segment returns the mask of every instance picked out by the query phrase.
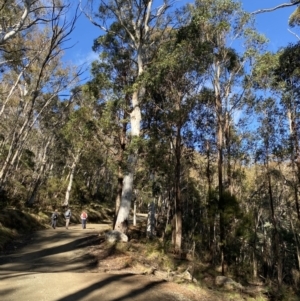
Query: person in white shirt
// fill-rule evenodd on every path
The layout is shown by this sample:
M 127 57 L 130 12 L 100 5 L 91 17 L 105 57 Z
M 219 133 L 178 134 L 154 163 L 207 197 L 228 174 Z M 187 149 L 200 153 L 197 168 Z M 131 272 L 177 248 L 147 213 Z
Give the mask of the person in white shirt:
M 72 213 L 71 215 L 71 211 L 70 208 L 67 208 L 67 210 L 64 215 L 65 216 L 66 224 L 66 229 L 68 229 L 71 217 Z

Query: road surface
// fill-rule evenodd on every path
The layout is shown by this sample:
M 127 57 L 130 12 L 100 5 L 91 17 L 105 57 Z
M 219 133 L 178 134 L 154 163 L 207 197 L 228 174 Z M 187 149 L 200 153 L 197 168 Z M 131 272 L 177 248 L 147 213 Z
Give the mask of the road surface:
M 172 290 L 172 285 L 162 280 L 147 277 L 142 275 L 124 274 L 92 273 L 93 267 L 97 266 L 99 260 L 87 252 L 89 246 L 99 240 L 99 233 L 109 229 L 110 225 L 100 224 L 89 224 L 84 231 L 80 225 L 71 226 L 68 230 L 61 228 L 38 231 L 33 234 L 26 245 L 18 248 L 12 253 L 0 256 L 0 301 L 7 301 L 122 301 L 190 301 L 187 297 Z

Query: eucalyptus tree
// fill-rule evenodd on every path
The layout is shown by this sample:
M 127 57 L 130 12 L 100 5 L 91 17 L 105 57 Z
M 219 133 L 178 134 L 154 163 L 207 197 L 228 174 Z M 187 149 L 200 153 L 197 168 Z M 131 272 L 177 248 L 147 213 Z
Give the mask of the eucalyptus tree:
M 264 155 L 268 149 L 267 167 L 262 176 L 268 180 L 268 184 L 258 186 L 269 198 L 271 215 L 264 204 L 264 195 L 261 196 L 259 212 L 269 212 L 269 216 L 261 213 L 257 215 L 256 243 L 257 257 L 263 259 L 261 265 L 265 266 L 265 277 L 272 277 L 272 264 L 276 264 L 277 270 L 276 276 L 279 284 L 283 282 L 284 274 L 291 276 L 290 272 L 295 266 L 299 269 L 300 256 L 299 249 L 299 237 L 296 233 L 299 219 L 299 133 L 298 125 L 299 121 L 298 103 L 299 99 L 298 71 L 299 49 L 298 45 L 289 45 L 288 47 L 281 49 L 276 53 L 266 53 L 259 59 L 254 67 L 255 88 L 261 90 L 264 94 L 272 96 L 272 100 L 260 98 L 255 106 L 258 115 L 264 115 L 262 128 L 269 129 L 262 132 L 260 144 L 269 145 L 264 151 L 260 150 Z M 263 245 L 260 238 L 261 234 L 264 238 L 264 242 L 268 242 L 267 235 L 272 237 L 271 243 Z M 284 248 L 290 248 L 292 256 L 285 256 Z M 274 249 L 274 262 L 267 259 Z M 267 220 L 270 226 L 267 230 L 264 226 Z M 261 183 L 266 183 L 260 178 Z M 267 254 L 261 251 L 265 250 Z
M 62 1 L 58 0 L 47 1 L 39 0 L 23 0 L 19 1 L 13 0 L 2 0 L 0 3 L 0 14 L 1 18 L 0 37 L 0 46 L 7 42 L 18 34 L 23 33 L 33 28 L 32 27 L 51 22 L 52 18 L 49 15 L 53 9 L 57 8 L 61 9 L 65 5 Z
M 286 204 L 282 207 L 289 211 L 290 204 L 296 209 L 289 213 L 290 224 L 288 225 L 283 225 L 287 232 L 293 233 L 294 241 L 293 241 L 295 256 L 297 259 L 297 267 L 299 270 L 300 264 L 300 250 L 299 235 L 297 234 L 299 217 L 300 217 L 299 190 L 300 181 L 299 174 L 300 169 L 299 158 L 299 141 L 300 137 L 299 126 L 299 95 L 300 87 L 298 83 L 299 79 L 299 43 L 295 44 L 291 44 L 280 50 L 278 52 L 275 56 L 277 60 L 273 67 L 271 75 L 273 80 L 272 87 L 278 98 L 285 123 L 283 131 L 284 131 L 289 135 L 282 142 L 281 148 L 285 162 L 287 159 L 290 164 L 285 168 L 289 170 L 285 174 L 285 181 L 283 185 L 290 194 Z
M 7 118 L 2 120 L 1 126 L 5 129 L 4 143 L 2 145 L 2 152 L 3 160 L 1 164 L 0 178 L 3 185 L 12 169 L 16 167 L 16 163 L 19 159 L 25 147 L 30 147 L 28 143 L 29 134 L 36 128 L 45 111 L 51 103 L 56 99 L 58 95 L 70 85 L 74 84 L 78 76 L 78 72 L 69 67 L 62 68 L 61 59 L 64 44 L 74 27 L 76 16 L 69 22 L 66 17 L 67 12 L 66 7 L 60 6 L 52 8 L 52 20 L 51 27 L 34 27 L 31 32 L 23 36 L 17 35 L 12 39 L 12 43 L 6 43 L 3 47 L 6 53 L 2 55 L 8 63 L 2 79 L 2 89 L 3 95 L 8 95 L 2 105 L 1 112 L 6 114 Z M 11 123 L 8 127 L 5 122 Z
M 286 168 L 282 168 L 280 158 L 282 155 L 279 150 L 281 148 L 280 141 L 282 141 L 282 128 L 284 121 L 281 116 L 280 103 L 274 98 L 266 98 L 259 103 L 256 110 L 259 116 L 258 120 L 260 124 L 258 130 L 258 146 L 256 154 L 256 161 L 263 169 L 262 173 L 264 180 L 261 177 L 260 180 L 264 188 L 261 192 L 261 209 L 263 213 L 261 216 L 260 226 L 258 232 L 262 231 L 264 233 L 263 237 L 264 245 L 261 251 L 259 248 L 255 251 L 261 253 L 262 265 L 265 266 L 265 277 L 274 277 L 274 271 L 272 267 L 276 266 L 276 276 L 279 287 L 283 282 L 284 275 L 285 247 L 288 243 L 284 238 L 284 232 L 289 230 L 290 225 L 286 226 L 286 222 L 283 213 L 286 209 L 286 203 L 289 198 L 289 194 L 283 185 L 286 181 Z M 264 228 L 268 223 L 270 227 Z M 284 156 L 283 162 L 287 159 Z
M 203 160 L 197 160 L 194 163 L 197 173 L 202 175 L 203 183 L 202 185 L 204 197 L 201 203 L 202 212 L 201 217 L 201 228 L 198 228 L 201 232 L 202 249 L 208 249 L 214 264 L 216 257 L 217 244 L 216 235 L 217 237 L 216 227 L 217 207 L 215 187 L 217 187 L 216 178 L 216 169 L 215 165 L 216 159 L 216 150 L 215 133 L 216 123 L 214 113 L 214 108 L 213 104 L 214 96 L 212 89 L 204 87 L 198 91 L 196 106 L 191 113 L 192 126 L 194 133 L 194 146 L 195 152 L 199 152 L 203 156 Z
M 80 107 L 75 107 L 73 111 L 69 114 L 68 119 L 64 126 L 61 129 L 61 134 L 66 146 L 68 157 L 67 163 L 69 171 L 66 178 L 67 180 L 67 184 L 65 196 L 63 204 L 64 206 L 68 206 L 74 177 L 76 168 L 83 153 L 87 150 L 87 146 L 95 133 L 95 127 L 93 123 L 93 115 L 91 111 L 88 106 L 83 105 Z
M 108 1 L 100 1 L 99 7 L 95 13 L 88 11 L 88 5 L 93 8 L 93 1 L 88 1 L 85 12 L 91 22 L 106 32 L 114 32 L 105 24 L 117 21 L 122 27 L 126 33 L 126 37 L 118 36 L 122 39 L 129 37 L 130 43 L 128 43 L 133 52 L 131 58 L 135 65 L 135 73 L 133 77 L 133 82 L 131 94 L 130 129 L 131 143 L 133 147 L 139 139 L 140 135 L 141 110 L 140 102 L 144 95 L 145 91 L 144 87 L 139 84 L 139 80 L 145 69 L 147 63 L 149 63 L 157 45 L 151 37 L 156 32 L 156 42 L 159 41 L 159 37 L 162 36 L 165 25 L 165 20 L 164 15 L 169 4 L 165 2 L 159 7 L 153 9 L 153 0 L 147 2 L 123 1 L 114 0 Z M 137 159 L 137 150 L 132 147 L 131 152 L 128 158 L 128 162 L 123 180 L 122 197 L 121 203 L 116 223 L 114 228 L 124 232 L 123 224 L 128 218 L 132 199 L 133 185 L 134 169 Z
M 73 89 L 71 94 L 68 98 L 56 96 L 42 113 L 39 118 L 36 127 L 31 131 L 26 143 L 26 148 L 30 148 L 34 155 L 34 168 L 32 172 L 32 182 L 27 188 L 30 192 L 28 199 L 28 205 L 35 205 L 36 201 L 42 199 L 44 203 L 56 207 L 62 205 L 66 192 L 66 175 L 69 170 L 71 147 L 70 143 L 67 145 L 66 140 L 62 134 L 63 130 L 70 119 L 76 105 L 75 101 L 78 92 Z
M 224 245 L 226 242 L 225 236 L 224 219 L 225 201 L 224 196 L 224 176 L 223 172 L 224 164 L 224 139 L 227 140 L 226 144 L 229 145 L 231 123 L 234 119 L 234 113 L 242 107 L 246 87 L 243 86 L 243 81 L 247 75 L 247 67 L 251 61 L 255 61 L 260 48 L 266 40 L 258 34 L 253 26 L 251 17 L 241 9 L 241 3 L 229 0 L 223 1 L 199 0 L 195 4 L 191 9 L 191 18 L 190 27 L 194 29 L 194 33 L 201 37 L 202 43 L 206 43 L 210 50 L 208 57 L 210 63 L 206 71 L 207 81 L 207 86 L 213 90 L 214 96 L 213 103 L 216 122 L 216 139 L 218 158 L 218 191 L 220 222 L 219 221 L 222 271 L 224 274 Z M 195 48 L 200 38 L 195 38 Z M 227 169 L 230 168 L 230 163 L 227 159 Z
M 49 170 L 51 162 L 51 154 L 54 150 L 55 132 L 59 129 L 62 124 L 63 120 L 62 118 L 58 118 L 58 116 L 62 117 L 61 110 L 62 112 L 62 108 L 60 107 L 61 101 L 59 97 L 55 97 L 47 109 L 43 113 L 41 117 L 38 122 L 38 126 L 33 129 L 27 139 L 27 142 L 25 148 L 31 150 L 34 155 L 34 166 L 32 172 L 31 178 L 31 182 L 26 188 L 29 192 L 27 199 L 27 204 L 30 206 L 34 205 L 38 197 L 41 186 L 46 185 L 49 175 Z M 20 175 L 24 172 L 20 171 Z
M 251 13 L 254 15 L 260 14 L 261 13 L 272 12 L 276 10 L 285 8 L 287 7 L 291 7 L 295 6 L 296 7 L 289 17 L 288 22 L 289 26 L 292 27 L 296 27 L 300 25 L 300 1 L 298 0 L 291 0 L 288 2 L 282 3 L 277 5 L 270 8 L 265 8 L 259 9 Z M 300 38 L 298 34 L 288 29 L 288 31 L 294 35 L 299 41 L 300 39 Z
M 300 140 L 299 121 L 300 113 L 298 108 L 298 104 L 300 99 L 300 87 L 298 83 L 299 79 L 299 69 L 298 65 L 300 57 L 300 45 L 298 43 L 294 45 L 289 45 L 285 48 L 279 51 L 276 56 L 278 63 L 273 65 L 273 87 L 280 96 L 280 101 L 285 115 L 288 120 L 290 137 L 288 143 L 293 174 L 292 180 L 294 188 L 295 204 L 298 220 L 300 220 L 299 190 L 300 180 L 299 171 L 300 173 L 300 159 L 299 138 Z
M 99 52 L 99 61 L 95 61 L 92 66 L 92 74 L 93 78 L 89 83 L 90 90 L 96 98 L 103 94 L 103 113 L 101 123 L 101 127 L 104 133 L 110 135 L 111 139 L 106 141 L 107 147 L 117 163 L 118 174 L 117 185 L 117 194 L 115 204 L 115 221 L 120 207 L 122 192 L 124 163 L 128 140 L 127 134 L 130 116 L 129 113 L 131 109 L 130 104 L 130 99 L 132 91 L 131 87 L 134 82 L 136 70 L 135 65 L 131 58 L 134 52 L 129 45 L 130 39 L 123 27 L 120 23 L 116 22 L 110 26 L 111 31 L 100 37 L 94 41 L 93 51 Z
M 181 251 L 182 247 L 183 233 L 183 215 L 187 216 L 188 213 L 183 214 L 183 208 L 184 194 L 181 192 L 187 183 L 188 173 L 184 166 L 187 162 L 185 153 L 192 147 L 193 136 L 190 124 L 190 119 L 191 113 L 197 102 L 196 92 L 203 78 L 195 73 L 193 61 L 186 57 L 187 48 L 184 42 L 180 44 L 180 39 L 177 40 L 177 31 L 171 31 L 168 38 L 160 48 L 157 56 L 145 74 L 146 87 L 150 98 L 147 102 L 146 106 L 150 109 L 153 115 L 146 115 L 144 124 L 147 128 L 147 135 L 149 135 L 149 144 L 152 145 L 149 155 L 152 159 L 148 163 L 153 175 L 165 171 L 159 167 L 163 163 L 157 163 L 158 159 L 153 161 L 153 157 L 159 151 L 166 156 L 161 159 L 169 163 L 168 172 L 171 182 L 172 195 L 171 204 L 173 211 L 172 243 L 177 251 Z M 171 155 L 169 159 L 163 148 L 166 148 Z M 156 144 L 152 154 L 153 144 L 156 140 Z

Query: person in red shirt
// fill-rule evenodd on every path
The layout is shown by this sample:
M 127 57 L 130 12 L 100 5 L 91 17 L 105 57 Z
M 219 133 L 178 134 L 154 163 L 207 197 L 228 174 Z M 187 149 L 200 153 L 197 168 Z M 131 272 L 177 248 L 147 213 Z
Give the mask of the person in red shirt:
M 86 212 L 86 211 L 83 210 L 80 217 L 82 222 L 82 228 L 85 229 L 86 229 L 86 223 L 88 216 Z

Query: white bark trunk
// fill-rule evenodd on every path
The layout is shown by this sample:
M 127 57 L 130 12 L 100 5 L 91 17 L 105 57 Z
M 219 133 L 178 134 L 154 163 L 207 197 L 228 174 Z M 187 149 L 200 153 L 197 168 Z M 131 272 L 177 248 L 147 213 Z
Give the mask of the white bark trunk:
M 148 205 L 148 210 L 147 225 L 147 229 L 146 234 L 147 232 L 147 237 L 153 237 L 155 228 L 155 204 L 156 203 L 152 202 Z
M 75 157 L 71 167 L 70 176 L 66 192 L 65 197 L 64 204 L 62 205 L 67 206 L 69 205 L 70 194 L 72 187 L 73 180 L 75 172 L 76 167 L 80 157 L 81 152 L 78 152 Z
M 134 201 L 134 205 L 133 218 L 133 225 L 136 226 L 136 201 Z
M 144 43 L 149 39 L 149 25 L 153 1 L 154 0 L 148 0 L 145 15 L 142 14 L 138 16 L 136 22 L 133 22 L 132 29 L 129 29 L 122 20 L 122 14 L 119 10 L 117 17 L 122 25 L 129 35 L 137 52 L 137 59 L 138 70 L 136 82 L 138 82 L 139 78 L 144 72 L 143 49 Z M 121 203 L 115 225 L 115 229 L 124 233 L 124 226 L 128 219 L 131 205 L 133 189 L 133 182 L 135 167 L 137 160 L 137 151 L 133 151 L 135 152 L 129 156 L 127 167 L 127 174 L 124 176 Z M 140 88 L 133 92 L 132 99 L 132 111 L 130 115 L 131 133 L 132 140 L 140 136 L 140 124 L 141 120 L 140 99 L 144 96 L 145 90 L 144 88 Z M 144 5 L 143 3 L 138 5 Z
M 33 190 L 29 199 L 28 202 L 29 205 L 32 205 L 35 201 L 37 194 L 40 182 L 45 170 L 47 154 L 48 148 L 52 141 L 51 140 L 53 139 L 49 138 L 43 150 L 43 152 L 39 168 L 37 177 L 35 181 L 34 180 Z
M 15 36 L 18 32 L 22 30 L 26 20 L 27 19 L 30 12 L 31 5 L 35 2 L 32 0 L 24 0 L 24 10 L 19 22 L 11 26 L 9 31 L 5 32 L 2 30 L 0 30 L 0 44 L 3 44 L 8 40 Z
M 128 222 L 131 205 L 133 190 L 133 182 L 135 167 L 137 160 L 137 152 L 135 152 L 129 156 L 127 166 L 127 173 L 124 177 L 123 182 L 122 194 L 120 207 L 116 221 L 115 226 L 115 230 L 122 232 L 127 231 L 127 226 L 126 228 L 124 224 Z M 131 129 L 131 135 L 133 139 L 140 136 L 140 129 L 141 113 L 139 105 L 139 91 L 135 91 L 132 97 L 132 101 L 133 109 L 130 115 Z
M 7 170 L 11 166 L 13 166 L 15 162 L 20 156 L 23 149 L 23 145 L 25 142 L 29 133 L 32 129 L 36 123 L 41 114 L 48 106 L 55 97 L 59 90 L 56 91 L 46 102 L 41 109 L 35 116 L 35 117 L 31 122 L 32 113 L 32 109 L 34 105 L 35 99 L 36 98 L 32 98 L 30 102 L 30 107 L 26 118 L 18 132 L 16 132 L 13 134 L 9 150 L 1 170 L 0 173 L 0 183 L 5 182 L 7 174 Z
M 124 222 L 125 224 L 128 219 L 131 205 L 132 194 L 133 178 L 133 172 L 131 172 L 124 176 L 121 203 L 116 221 L 115 228 L 115 230 L 117 230 L 121 232 L 124 232 Z

